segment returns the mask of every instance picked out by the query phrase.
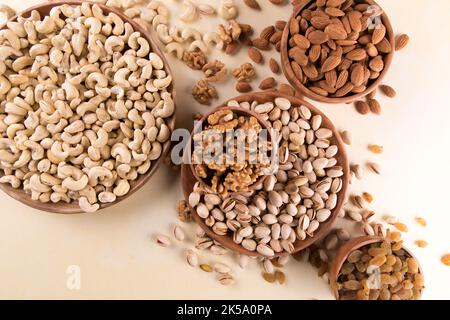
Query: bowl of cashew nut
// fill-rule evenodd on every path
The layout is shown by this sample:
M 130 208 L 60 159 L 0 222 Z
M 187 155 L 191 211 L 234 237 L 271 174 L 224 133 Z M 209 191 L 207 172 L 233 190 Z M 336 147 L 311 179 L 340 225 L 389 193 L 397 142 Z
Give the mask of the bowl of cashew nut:
M 32 7 L 9 20 L 0 31 L 0 188 L 13 198 L 33 208 L 54 213 L 67 213 L 94 212 L 122 201 L 143 186 L 157 169 L 170 149 L 170 138 L 175 119 L 175 95 L 173 81 L 169 65 L 147 31 L 135 22 L 114 9 L 87 1 L 56 1 Z

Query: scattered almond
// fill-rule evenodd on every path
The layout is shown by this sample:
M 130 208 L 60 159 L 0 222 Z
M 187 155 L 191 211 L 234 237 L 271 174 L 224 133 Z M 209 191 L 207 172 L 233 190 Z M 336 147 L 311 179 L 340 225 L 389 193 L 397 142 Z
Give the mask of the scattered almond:
M 270 89 L 276 86 L 276 80 L 272 77 L 268 77 L 261 81 L 259 87 L 261 90 L 265 90 Z
M 260 10 L 261 8 L 259 4 L 256 0 L 244 0 L 244 3 L 249 7 L 256 10 Z
M 394 98 L 396 96 L 396 92 L 391 86 L 385 85 L 380 85 L 379 88 L 381 92 L 385 95 L 390 98 Z
M 363 115 L 365 115 L 369 113 L 370 112 L 370 108 L 368 104 L 366 102 L 359 100 L 357 101 L 356 101 L 354 105 L 355 105 L 355 110 L 356 108 L 357 112 Z
M 275 27 L 271 25 L 263 29 L 260 34 L 260 38 L 265 39 L 268 41 L 269 41 L 271 37 L 275 32 Z
M 270 43 L 267 39 L 261 38 L 257 38 L 253 40 L 252 43 L 253 46 L 260 50 L 270 50 Z
M 241 93 L 246 93 L 252 91 L 252 89 L 251 85 L 247 82 L 243 81 L 240 81 L 236 83 L 236 88 L 235 86 L 236 91 L 240 92 Z
M 406 47 L 409 42 L 409 36 L 405 34 L 400 34 L 402 35 L 397 36 L 395 43 L 395 50 L 398 51 Z
M 377 115 L 380 115 L 381 113 L 381 106 L 377 99 L 369 99 L 367 102 L 369 106 L 371 112 Z
M 275 59 L 271 58 L 269 62 L 269 66 L 270 68 L 273 73 L 278 74 L 280 72 L 280 68 L 278 63 Z
M 248 49 L 248 55 L 251 60 L 258 64 L 260 64 L 263 62 L 263 58 L 262 55 L 258 49 L 252 47 Z

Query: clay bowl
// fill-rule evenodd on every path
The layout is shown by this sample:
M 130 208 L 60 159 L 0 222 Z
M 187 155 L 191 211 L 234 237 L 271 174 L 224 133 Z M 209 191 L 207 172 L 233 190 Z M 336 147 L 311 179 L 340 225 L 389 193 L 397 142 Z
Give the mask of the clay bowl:
M 149 41 L 152 51 L 158 54 L 162 59 L 164 63 L 166 73 L 172 75 L 169 65 L 162 52 L 158 47 L 152 35 L 131 19 L 126 16 L 119 10 L 97 3 L 86 1 L 69 0 L 71 1 L 60 1 L 46 2 L 29 8 L 15 16 L 9 21 L 14 21 L 20 16 L 29 17 L 32 11 L 37 10 L 43 16 L 47 16 L 52 8 L 64 4 L 75 5 L 79 5 L 83 2 L 87 2 L 91 4 L 97 4 L 106 14 L 113 12 L 119 16 L 122 20 L 131 24 L 135 31 L 139 31 L 143 37 Z M 43 203 L 39 201 L 32 200 L 30 195 L 24 192 L 23 189 L 15 189 L 6 184 L 0 184 L 0 189 L 13 198 L 32 208 L 52 213 L 65 214 L 71 214 L 82 213 L 77 203 L 73 201 L 67 204 L 62 202 L 58 203 Z M 151 177 L 156 171 L 169 151 L 171 142 L 167 141 L 163 146 L 163 152 L 161 156 L 151 167 L 145 174 L 141 175 L 135 180 L 130 182 L 130 190 L 125 196 L 118 198 L 114 203 L 100 204 L 100 209 L 104 209 L 114 205 L 122 201 L 130 196 L 140 189 L 144 184 L 148 182 Z M 167 124 L 172 131 L 175 124 L 175 114 L 172 117 L 167 119 Z M 175 99 L 175 93 L 173 81 L 171 85 L 167 90 L 172 93 L 173 98 Z
M 347 259 L 350 253 L 365 246 L 375 243 L 386 241 L 393 242 L 388 239 L 382 237 L 374 236 L 361 236 L 350 240 L 339 249 L 331 265 L 330 270 L 330 285 L 334 294 L 336 299 L 339 300 L 339 292 L 337 289 L 337 282 L 341 268 Z M 402 247 L 405 252 L 418 262 L 418 261 L 410 251 L 406 248 Z M 423 274 L 423 270 L 419 263 L 419 273 Z
M 373 82 L 370 85 L 365 91 L 359 93 L 338 98 L 321 96 L 308 89 L 307 87 L 303 85 L 295 75 L 290 63 L 288 55 L 289 29 L 289 24 L 288 22 L 283 32 L 281 43 L 281 63 L 283 72 L 289 82 L 296 90 L 301 92 L 305 96 L 313 100 L 320 102 L 332 104 L 349 103 L 353 102 L 375 90 L 382 82 L 390 67 L 394 56 L 394 49 L 388 54 L 384 56 L 384 68 L 379 77 Z M 382 21 L 386 28 L 386 37 L 393 47 L 395 42 L 395 36 L 389 19 L 385 12 L 381 16 Z M 296 17 L 315 0 L 304 0 L 302 3 L 295 7 L 292 15 L 289 21 L 290 21 Z M 374 0 L 366 0 L 363 2 L 373 5 L 377 5 L 381 8 Z
M 204 115 L 199 121 L 191 133 L 191 151 L 190 149 L 192 155 L 193 143 L 193 138 L 195 133 L 201 132 L 205 125 L 208 117 L 218 111 L 223 110 L 229 110 L 233 111 L 236 115 L 241 116 L 251 116 L 256 118 L 261 126 L 261 128 L 267 130 L 269 134 L 269 138 L 272 142 L 272 138 L 270 135 L 270 128 L 268 123 L 264 120 L 261 117 L 258 113 L 245 109 L 237 107 L 221 106 L 212 110 Z M 190 169 L 195 179 L 208 189 L 210 189 L 211 185 L 197 174 L 194 168 L 194 164 L 190 160 Z M 262 175 L 264 176 L 259 177 L 255 183 L 249 186 L 249 190 L 253 190 L 255 186 L 263 182 L 266 176 Z
M 336 129 L 330 120 L 319 110 L 307 102 L 299 98 L 290 96 L 286 96 L 274 91 L 268 91 L 264 92 L 246 94 L 229 100 L 235 100 L 239 102 L 252 101 L 257 101 L 261 103 L 272 101 L 277 97 L 282 97 L 288 99 L 293 105 L 298 106 L 303 105 L 309 108 L 313 115 L 321 115 L 323 119 L 323 127 L 333 130 L 333 138 L 330 143 L 336 144 L 340 150 L 336 157 L 338 161 L 338 165 L 342 166 L 344 170 L 343 181 L 343 185 L 341 190 L 338 194 L 338 199 L 336 208 L 332 212 L 330 217 L 326 222 L 321 223 L 317 231 L 315 232 L 314 237 L 310 237 L 303 241 L 296 241 L 294 244 L 295 253 L 308 247 L 328 234 L 330 230 L 333 226 L 339 212 L 343 205 L 346 198 L 349 181 L 350 172 L 349 165 L 344 144 L 341 139 Z M 191 210 L 192 215 L 197 224 L 202 228 L 209 237 L 215 240 L 225 247 L 238 253 L 253 256 L 263 256 L 256 252 L 250 251 L 235 243 L 230 235 L 220 236 L 214 233 L 211 228 L 206 225 L 203 219 L 198 216 L 195 210 Z M 194 176 L 189 165 L 186 164 L 181 167 L 181 179 L 183 191 L 186 200 L 187 200 L 197 180 Z M 274 256 L 286 255 L 288 253 L 278 253 Z M 227 106 L 225 102 L 222 106 Z

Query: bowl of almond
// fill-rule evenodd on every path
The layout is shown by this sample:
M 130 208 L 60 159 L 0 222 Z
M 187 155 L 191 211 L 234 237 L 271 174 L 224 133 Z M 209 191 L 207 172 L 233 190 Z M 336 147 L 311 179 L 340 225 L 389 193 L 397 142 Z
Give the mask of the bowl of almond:
M 388 71 L 394 56 L 394 33 L 388 17 L 381 7 L 372 0 L 358 2 L 342 0 L 315 0 L 304 2 L 295 8 L 293 13 L 283 32 L 281 44 L 281 56 L 283 72 L 293 87 L 307 97 L 320 102 L 336 104 L 341 103 L 350 103 L 370 93 L 377 88 Z

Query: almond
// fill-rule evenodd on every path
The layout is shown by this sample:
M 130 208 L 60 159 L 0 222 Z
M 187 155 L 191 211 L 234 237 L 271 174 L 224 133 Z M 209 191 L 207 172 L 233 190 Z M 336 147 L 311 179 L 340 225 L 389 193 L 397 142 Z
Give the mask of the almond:
M 349 72 L 346 70 L 342 70 L 344 71 L 341 71 L 338 77 L 335 85 L 337 89 L 339 89 L 343 87 L 347 82 L 349 76 Z
M 317 94 L 321 96 L 326 96 L 324 97 L 328 96 L 328 92 L 325 90 L 319 87 L 309 87 L 310 90 Z
M 280 41 L 282 37 L 282 32 L 280 31 L 275 32 L 269 39 L 270 43 L 275 44 L 279 42 Z
M 381 72 L 384 68 L 384 62 L 381 56 L 378 56 L 376 57 L 370 61 L 369 65 L 370 69 L 376 72 Z
M 289 27 L 290 33 L 291 35 L 298 34 L 300 31 L 300 27 L 299 22 L 295 19 L 291 19 L 289 23 Z
M 276 20 L 275 27 L 276 29 L 282 31 L 284 30 L 286 25 L 287 25 L 287 22 L 283 20 L 278 20 L 277 22 Z
M 375 99 L 369 99 L 367 103 L 368 103 L 370 110 L 373 113 L 379 115 L 381 114 L 381 106 L 379 102 Z
M 268 0 L 275 5 L 285 5 L 283 4 L 287 1 L 285 0 Z
M 338 56 L 331 55 L 325 60 L 321 68 L 321 72 L 324 73 L 334 69 L 341 63 L 341 58 L 342 57 Z
M 248 55 L 251 60 L 258 64 L 262 63 L 263 62 L 263 58 L 262 55 L 258 49 L 252 47 L 248 49 Z
M 364 83 L 365 77 L 365 69 L 362 64 L 356 64 L 351 73 L 351 82 L 356 86 L 360 86 Z
M 236 54 L 240 47 L 239 43 L 237 41 L 233 41 L 227 45 L 225 49 L 225 53 L 229 55 L 233 55 Z
M 371 42 L 376 45 L 382 41 L 386 34 L 386 27 L 382 24 L 378 24 L 373 31 L 372 38 Z
M 269 66 L 270 68 L 273 73 L 278 74 L 280 72 L 280 68 L 278 63 L 275 59 L 271 58 L 269 62 Z
M 355 108 L 359 114 L 365 115 L 369 113 L 370 112 L 370 108 L 368 104 L 365 102 L 360 100 L 355 102 Z
M 373 57 L 379 56 L 378 55 L 378 50 L 374 44 L 370 43 L 369 42 L 366 46 L 366 51 L 368 56 Z
M 295 50 L 294 52 L 293 50 L 292 56 L 290 53 L 290 57 L 295 61 L 301 66 L 306 66 L 308 63 L 308 57 L 300 50 Z
M 261 8 L 259 4 L 256 0 L 244 0 L 244 3 L 249 7 L 253 9 L 260 10 Z
M 261 90 L 265 90 L 270 89 L 276 86 L 276 81 L 273 77 L 269 77 L 263 80 L 262 80 L 259 86 L 259 87 Z
M 314 79 L 318 77 L 318 71 L 316 67 L 312 64 L 309 64 L 305 66 L 302 66 L 303 73 L 309 78 L 312 79 Z
M 315 62 L 319 59 L 321 53 L 321 49 L 320 45 L 314 45 L 310 48 L 309 53 L 309 57 L 310 61 L 314 63 Z
M 328 0 L 326 3 L 327 7 L 337 7 L 341 6 L 345 1 L 346 3 L 346 0 Z
M 325 75 L 326 82 L 330 87 L 334 88 L 336 87 L 337 79 L 337 74 L 336 70 L 333 70 L 326 72 Z
M 310 22 L 313 27 L 317 29 L 322 30 L 326 28 L 331 22 L 330 18 L 327 16 L 319 16 L 321 15 L 313 17 L 312 17 Z
M 261 38 L 257 38 L 252 41 L 253 46 L 254 46 L 260 50 L 270 50 L 270 43 L 267 39 Z
M 382 93 L 388 97 L 393 98 L 396 96 L 396 92 L 391 86 L 385 85 L 380 85 L 379 88 Z
M 324 32 L 319 30 L 317 30 L 309 33 L 307 37 L 309 41 L 313 44 L 315 44 L 319 45 L 324 43 L 328 41 L 329 40 L 329 36 Z
M 360 61 L 366 58 L 367 56 L 367 54 L 365 50 L 360 48 L 352 50 L 348 54 L 347 52 L 346 58 L 353 61 Z
M 335 95 L 337 97 L 343 97 L 345 96 L 353 90 L 354 86 L 351 82 L 348 82 L 338 90 L 337 91 Z
M 405 34 L 400 34 L 402 35 L 397 36 L 395 44 L 395 50 L 398 51 L 406 47 L 409 42 L 409 36 Z
M 241 81 L 236 83 L 236 91 L 240 92 L 241 93 L 246 93 L 251 91 L 252 89 L 251 85 L 247 82 Z
M 377 50 L 382 53 L 390 53 L 392 51 L 392 47 L 389 41 L 385 38 L 382 41 L 377 44 L 376 45 Z
M 362 14 L 360 12 L 356 11 L 351 11 L 348 15 L 349 24 L 350 24 L 352 30 L 356 32 L 361 32 L 362 28 L 361 18 Z
M 347 37 L 347 33 L 342 25 L 333 23 L 331 24 L 329 24 L 325 29 L 325 33 L 327 33 L 330 38 L 330 39 L 337 40 L 345 40 Z
M 369 99 L 374 99 L 376 95 L 377 91 L 376 87 L 375 89 L 366 95 L 366 98 Z
M 328 7 L 325 9 L 325 13 L 332 17 L 340 17 L 345 16 L 345 13 L 341 10 L 337 8 L 332 7 Z
M 275 27 L 273 26 L 268 26 L 262 30 L 260 34 L 260 38 L 265 39 L 269 41 L 271 37 L 275 32 Z
M 305 50 L 309 48 L 311 44 L 309 40 L 304 36 L 299 34 L 297 34 L 292 37 L 294 38 L 292 38 L 297 47 L 302 48 L 300 49 L 305 49 Z

